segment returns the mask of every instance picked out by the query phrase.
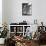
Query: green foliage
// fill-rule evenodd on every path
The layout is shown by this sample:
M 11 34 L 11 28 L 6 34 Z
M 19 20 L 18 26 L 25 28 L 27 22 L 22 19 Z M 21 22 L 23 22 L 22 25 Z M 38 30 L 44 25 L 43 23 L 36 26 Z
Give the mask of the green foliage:
M 8 35 L 7 34 L 8 29 L 7 29 L 3 28 L 5 29 L 1 32 L 0 38 L 4 38 Z
M 8 31 L 7 26 L 7 24 L 5 22 L 3 26 L 3 31 L 1 32 L 0 30 L 0 35 L 1 33 L 0 38 L 6 38 L 7 36 Z

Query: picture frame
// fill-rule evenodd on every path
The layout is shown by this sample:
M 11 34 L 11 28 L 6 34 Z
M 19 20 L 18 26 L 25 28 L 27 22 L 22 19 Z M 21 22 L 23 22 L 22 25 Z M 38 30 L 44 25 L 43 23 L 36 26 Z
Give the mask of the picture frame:
M 23 16 L 27 16 L 32 15 L 32 3 L 22 3 L 22 14 Z

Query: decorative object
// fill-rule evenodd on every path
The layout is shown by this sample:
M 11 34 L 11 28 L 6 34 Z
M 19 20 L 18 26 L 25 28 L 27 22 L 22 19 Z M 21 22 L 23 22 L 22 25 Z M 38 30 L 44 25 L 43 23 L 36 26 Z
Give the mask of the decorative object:
M 0 44 L 4 44 L 4 42 L 5 38 L 0 38 Z
M 32 2 L 28 3 L 22 3 L 22 14 L 23 16 L 26 15 L 24 16 L 29 15 L 27 16 L 31 15 L 32 15 Z
M 30 27 L 27 27 L 26 32 L 26 37 L 28 40 L 32 39 L 32 32 L 30 32 Z
M 34 24 L 37 24 L 37 19 L 35 19 L 34 22 Z
M 3 23 L 3 31 L 0 31 L 0 44 L 4 44 L 4 41 L 7 36 L 8 31 L 6 22 L 4 25 Z
M 3 31 L 1 33 L 0 38 L 6 38 L 8 30 L 7 28 L 7 24 L 5 22 L 3 26 Z

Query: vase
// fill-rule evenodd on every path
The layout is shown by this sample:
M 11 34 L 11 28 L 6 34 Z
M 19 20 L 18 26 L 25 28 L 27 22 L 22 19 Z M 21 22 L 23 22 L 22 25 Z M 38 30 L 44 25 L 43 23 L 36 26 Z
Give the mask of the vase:
M 4 44 L 5 38 L 0 38 L 0 44 Z

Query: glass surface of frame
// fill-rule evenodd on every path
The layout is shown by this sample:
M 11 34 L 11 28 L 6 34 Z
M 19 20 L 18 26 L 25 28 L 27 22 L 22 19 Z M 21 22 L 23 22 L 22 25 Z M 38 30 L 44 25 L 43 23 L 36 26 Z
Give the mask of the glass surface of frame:
M 28 15 L 26 16 L 32 15 L 32 2 L 28 3 L 22 3 L 22 15 L 24 16 Z

